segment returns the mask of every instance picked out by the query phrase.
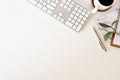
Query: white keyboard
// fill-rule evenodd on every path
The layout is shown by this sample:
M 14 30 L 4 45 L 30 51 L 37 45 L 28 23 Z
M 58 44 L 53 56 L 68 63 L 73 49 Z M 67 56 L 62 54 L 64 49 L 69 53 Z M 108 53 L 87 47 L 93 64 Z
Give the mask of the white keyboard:
M 90 14 L 90 11 L 89 11 L 77 3 L 71 0 L 26 0 L 43 11 L 47 13 L 58 20 L 59 21 L 66 25 L 72 29 L 77 32 L 79 32 L 88 18 Z

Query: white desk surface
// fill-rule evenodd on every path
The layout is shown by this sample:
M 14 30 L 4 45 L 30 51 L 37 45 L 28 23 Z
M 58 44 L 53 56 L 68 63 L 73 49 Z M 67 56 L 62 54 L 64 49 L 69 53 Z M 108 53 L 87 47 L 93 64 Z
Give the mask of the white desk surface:
M 109 51 L 105 52 L 103 51 L 98 43 L 98 40 L 91 26 L 94 22 L 96 18 L 102 15 L 103 13 L 99 12 L 93 16 L 90 21 L 87 25 L 79 34 L 73 31 L 64 25 L 54 19 L 50 16 L 40 10 L 27 2 L 24 0 L 1 0 L 0 3 L 0 80 L 120 80 L 120 49 L 118 48 L 111 47 Z M 91 9 L 90 4 L 89 4 L 85 7 L 89 7 L 89 9 Z M 119 4 L 120 0 L 118 0 Z

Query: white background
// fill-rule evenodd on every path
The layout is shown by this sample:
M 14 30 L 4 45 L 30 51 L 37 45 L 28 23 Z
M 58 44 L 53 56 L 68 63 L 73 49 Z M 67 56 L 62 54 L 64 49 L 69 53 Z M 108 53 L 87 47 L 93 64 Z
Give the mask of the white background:
M 27 2 L 28 1 L 22 0 L 1 0 L 0 3 L 0 80 L 120 80 L 120 49 L 112 47 L 110 47 L 108 52 L 104 52 L 101 48 L 98 42 L 98 40 L 93 30 L 91 25 L 93 24 L 95 19 L 104 13 L 100 12 L 93 16 L 85 28 L 79 33 L 77 33 L 67 27 L 54 19 L 37 8 Z M 88 8 L 89 6 L 91 4 L 88 4 Z M 120 0 L 118 0 L 119 4 Z M 92 7 L 89 8 L 92 9 Z

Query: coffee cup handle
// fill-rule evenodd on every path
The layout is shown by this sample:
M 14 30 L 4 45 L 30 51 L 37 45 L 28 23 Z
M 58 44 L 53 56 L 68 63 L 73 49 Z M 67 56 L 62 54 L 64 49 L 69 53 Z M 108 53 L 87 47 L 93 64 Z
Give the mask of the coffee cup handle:
M 98 8 L 96 6 L 91 12 L 94 14 L 98 11 Z

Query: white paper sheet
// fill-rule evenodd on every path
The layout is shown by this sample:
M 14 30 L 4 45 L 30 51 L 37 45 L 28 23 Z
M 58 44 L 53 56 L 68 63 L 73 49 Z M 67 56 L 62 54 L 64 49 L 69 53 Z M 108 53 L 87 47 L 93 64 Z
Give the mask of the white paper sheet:
M 103 15 L 100 18 L 99 17 L 97 21 L 98 21 L 98 23 L 106 23 L 106 24 L 111 25 L 114 21 L 118 20 L 119 10 L 120 9 L 120 5 L 117 5 L 115 8 L 115 9 Z M 116 35 L 115 36 L 114 44 L 120 44 L 120 37 Z M 106 31 L 104 31 L 104 29 L 102 29 L 102 27 L 100 25 L 98 25 L 101 31 L 102 34 L 103 34 L 103 36 L 107 33 Z M 111 41 L 111 38 L 112 36 L 106 42 L 109 45 Z M 109 28 L 107 30 L 110 31 L 113 29 Z M 118 28 L 118 33 L 120 31 L 120 28 Z M 114 26 L 112 26 L 114 29 L 115 25 Z M 119 25 L 120 25 L 120 21 L 119 21 Z M 120 27 L 120 26 L 119 26 Z

